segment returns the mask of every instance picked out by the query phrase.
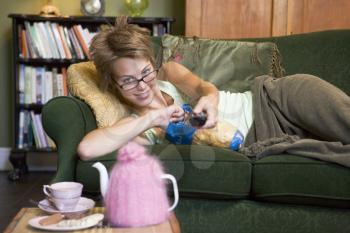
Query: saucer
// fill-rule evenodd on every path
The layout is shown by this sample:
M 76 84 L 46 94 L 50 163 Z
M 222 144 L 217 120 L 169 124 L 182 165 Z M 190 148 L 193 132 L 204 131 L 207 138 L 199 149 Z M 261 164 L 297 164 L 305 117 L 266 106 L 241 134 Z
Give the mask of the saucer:
M 86 212 L 95 206 L 95 202 L 91 199 L 83 197 L 81 197 L 76 206 L 73 210 L 66 210 L 60 211 L 54 206 L 53 206 L 51 202 L 46 199 L 43 200 L 39 202 L 38 207 L 42 210 L 48 213 L 52 214 L 56 213 L 69 214 L 82 214 Z
M 95 226 L 101 221 L 103 220 L 104 216 L 103 214 L 95 214 L 94 219 L 87 220 L 78 222 L 76 224 L 72 224 L 72 222 L 68 222 L 71 221 L 80 221 L 78 220 L 61 220 L 64 221 L 68 221 L 67 223 L 63 225 L 59 223 L 47 225 L 42 225 L 38 222 L 41 222 L 39 221 L 49 216 L 41 216 L 33 218 L 29 220 L 28 224 L 34 228 L 42 230 L 51 231 L 73 231 L 85 229 Z

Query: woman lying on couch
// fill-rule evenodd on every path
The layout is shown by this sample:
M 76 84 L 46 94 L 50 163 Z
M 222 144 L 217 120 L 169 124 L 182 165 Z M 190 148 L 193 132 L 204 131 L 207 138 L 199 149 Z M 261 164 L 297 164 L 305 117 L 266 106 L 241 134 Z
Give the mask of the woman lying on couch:
M 193 109 L 194 114 L 198 115 L 203 111 L 208 117 L 201 129 L 207 129 L 215 127 L 218 121 L 225 120 L 236 126 L 245 138 L 244 145 L 239 151 L 250 156 L 263 156 L 267 154 L 286 152 L 292 153 L 297 151 L 300 155 L 304 151 L 306 156 L 314 157 L 336 162 L 349 166 L 350 148 L 350 98 L 338 88 L 316 77 L 309 75 L 295 75 L 277 79 L 267 76 L 256 77 L 252 85 L 252 90 L 244 93 L 231 93 L 219 90 L 212 84 L 202 80 L 185 67 L 180 64 L 173 62 L 165 63 L 159 70 L 155 65 L 150 34 L 148 30 L 133 24 L 128 24 L 126 18 L 119 18 L 114 28 L 99 33 L 93 38 L 90 49 L 93 61 L 102 78 L 103 84 L 109 89 L 114 91 L 119 99 L 133 110 L 133 114 L 117 122 L 109 127 L 96 129 L 87 134 L 79 144 L 78 152 L 82 159 L 90 159 L 116 150 L 130 140 L 134 140 L 142 144 L 148 144 L 157 142 L 162 132 L 167 129 L 169 122 L 183 121 L 185 114 L 181 106 L 184 102 L 183 94 L 196 103 Z M 340 155 L 329 158 L 329 153 Z

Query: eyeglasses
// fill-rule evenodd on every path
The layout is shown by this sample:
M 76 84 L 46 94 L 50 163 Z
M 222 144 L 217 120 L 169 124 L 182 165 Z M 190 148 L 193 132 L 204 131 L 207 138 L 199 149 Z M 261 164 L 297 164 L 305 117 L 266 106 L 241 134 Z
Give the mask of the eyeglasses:
M 130 90 L 137 87 L 141 81 L 148 83 L 152 81 L 156 78 L 158 71 L 158 69 L 156 69 L 152 71 L 142 76 L 141 75 L 141 79 L 137 79 L 136 77 L 130 76 L 121 84 L 116 81 L 113 79 L 120 88 L 124 90 Z

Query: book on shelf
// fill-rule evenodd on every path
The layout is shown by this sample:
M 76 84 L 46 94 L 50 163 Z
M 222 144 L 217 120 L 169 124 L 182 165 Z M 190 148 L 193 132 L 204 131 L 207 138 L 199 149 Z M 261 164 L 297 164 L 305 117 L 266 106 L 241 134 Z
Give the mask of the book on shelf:
M 68 90 L 67 79 L 68 78 L 67 69 L 66 67 L 62 67 L 61 72 L 62 72 L 63 90 L 63 94 L 64 96 L 68 96 L 69 92 Z
M 35 95 L 33 100 L 36 101 L 33 103 L 42 104 L 43 102 L 44 95 L 43 91 L 44 83 L 43 77 L 44 79 L 44 75 L 41 68 L 40 67 L 36 67 L 34 73 L 35 71 L 35 77 L 33 81 L 36 82 L 32 85 L 35 85 L 35 93 L 32 93 Z
M 22 25 L 18 25 L 18 29 L 17 27 L 18 33 L 17 31 L 18 35 L 18 46 L 20 57 L 23 58 L 26 56 L 25 44 L 22 44 L 26 42 L 23 40 L 23 36 L 24 32 L 23 27 Z
M 18 75 L 19 73 L 18 80 L 18 89 L 19 101 L 20 103 L 24 103 L 25 101 L 25 65 L 21 64 L 19 66 L 19 70 Z
M 45 103 L 50 100 L 50 99 L 54 97 L 53 94 L 53 80 L 52 71 L 45 70 L 44 76 L 45 74 L 44 88 L 45 94 L 44 103 Z
M 24 121 L 25 115 L 23 111 L 20 111 L 19 116 L 19 121 L 18 128 L 19 126 L 18 138 L 17 143 L 18 143 L 17 147 L 20 149 L 23 149 L 24 147 Z
M 32 83 L 31 79 L 32 73 L 31 67 L 28 67 L 24 65 L 20 65 L 24 67 L 24 94 L 23 92 L 24 98 L 24 104 L 31 104 L 32 102 Z M 21 99 L 19 100 L 21 101 Z M 23 102 L 19 102 L 21 103 Z
M 52 84 L 53 96 L 58 96 L 58 88 L 59 90 L 58 86 L 57 73 L 57 69 L 55 66 L 52 70 Z
M 53 67 L 50 71 L 47 67 L 36 67 L 20 64 L 19 67 L 19 82 L 18 86 L 19 104 L 44 104 L 52 98 L 59 96 L 68 96 L 67 80 L 67 72 L 65 67 L 62 67 L 60 73 L 57 67 Z

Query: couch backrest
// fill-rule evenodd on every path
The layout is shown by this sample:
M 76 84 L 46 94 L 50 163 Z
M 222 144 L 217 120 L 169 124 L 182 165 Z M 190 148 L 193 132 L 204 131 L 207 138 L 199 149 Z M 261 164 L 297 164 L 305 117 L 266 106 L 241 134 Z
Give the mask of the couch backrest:
M 328 31 L 315 32 L 295 35 L 277 37 L 253 39 L 246 39 L 250 41 L 270 41 L 276 43 L 282 57 L 282 65 L 285 69 L 287 75 L 299 73 L 305 73 L 317 76 L 337 86 L 350 95 L 350 30 L 330 30 Z
M 287 75 L 299 73 L 305 73 L 314 75 L 326 80 L 340 88 L 350 96 L 350 30 L 331 30 L 329 31 L 325 31 L 278 37 L 260 38 L 238 39 L 245 41 L 257 41 L 255 42 L 270 41 L 276 43 L 282 57 L 282 63 Z M 156 54 L 160 54 L 161 50 L 161 37 L 155 37 L 153 38 Z M 158 56 L 158 60 L 160 60 L 161 56 Z

